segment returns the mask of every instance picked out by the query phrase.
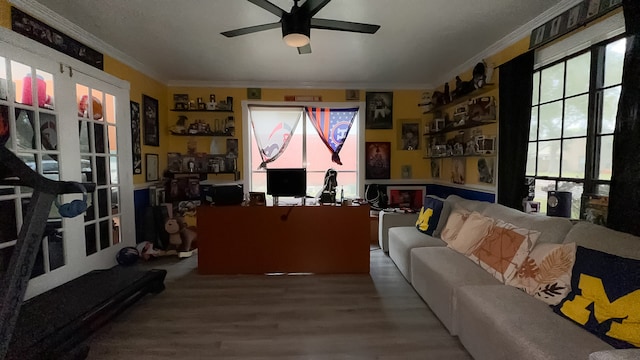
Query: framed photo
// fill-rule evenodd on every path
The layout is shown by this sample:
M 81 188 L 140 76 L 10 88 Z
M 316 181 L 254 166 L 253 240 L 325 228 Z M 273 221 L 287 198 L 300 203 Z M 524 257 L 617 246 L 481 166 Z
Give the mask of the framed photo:
M 140 104 L 130 100 L 131 127 L 132 139 L 132 150 L 133 172 L 135 174 L 142 174 L 142 154 L 141 150 L 140 129 Z
M 391 147 L 390 142 L 366 142 L 365 151 L 365 179 L 390 179 L 390 158 L 391 154 L 390 147 Z
M 234 139 L 226 139 L 226 154 L 232 154 L 237 157 L 238 155 L 238 139 L 232 138 Z
M 387 194 L 389 207 L 394 208 L 407 208 L 417 210 L 421 208 L 423 204 L 423 200 L 426 193 L 426 186 L 387 186 Z
M 144 128 L 144 144 L 151 146 L 159 146 L 159 125 L 158 104 L 158 100 L 146 95 L 142 95 L 143 116 Z
M 247 88 L 247 98 L 250 99 L 254 99 L 258 100 L 261 99 L 261 88 Z
M 442 159 L 431 159 L 431 165 L 430 163 L 431 169 L 431 177 L 436 179 L 440 178 L 441 160 Z
M 399 136 L 398 148 L 401 150 L 418 150 L 420 143 L 420 120 L 416 119 L 410 120 L 401 120 L 400 123 L 398 136 Z
M 456 184 L 465 184 L 466 168 L 466 158 L 453 158 L 452 161 L 451 177 L 451 181 Z
M 188 109 L 189 98 L 189 94 L 173 94 L 174 104 L 174 109 L 180 110 L 184 110 Z
M 145 154 L 146 170 L 146 182 L 156 181 L 160 180 L 159 179 L 159 154 Z
M 392 129 L 393 127 L 392 111 L 393 103 L 393 92 L 366 92 L 366 103 L 367 109 L 366 113 L 365 126 L 368 129 Z
M 494 173 L 495 175 L 495 165 L 494 158 L 490 157 L 486 158 L 482 157 L 477 160 L 478 177 L 479 175 L 478 180 L 480 183 L 493 184 L 495 180 Z
M 356 101 L 360 100 L 360 95 L 359 97 L 360 92 L 359 90 L 353 89 L 348 89 L 346 90 L 345 91 L 345 100 L 350 101 Z
M 249 192 L 249 205 L 252 206 L 265 206 L 266 204 L 266 196 L 264 192 Z
M 406 179 L 411 179 L 412 177 L 412 166 L 410 165 L 402 165 L 401 168 L 401 178 Z

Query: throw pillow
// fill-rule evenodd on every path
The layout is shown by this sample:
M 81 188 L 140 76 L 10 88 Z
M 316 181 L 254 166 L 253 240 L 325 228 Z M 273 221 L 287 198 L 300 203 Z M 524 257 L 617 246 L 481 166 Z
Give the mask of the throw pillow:
M 626 258 L 578 246 L 571 279 L 572 290 L 566 298 L 554 308 L 555 312 L 575 322 L 616 348 L 627 348 L 640 347 L 640 260 Z
M 444 203 L 441 199 L 433 197 L 426 196 L 424 199 L 423 205 L 418 218 L 416 222 L 416 228 L 421 232 L 431 236 L 435 236 L 434 233 L 436 229 L 443 210 Z
M 468 255 L 472 252 L 480 241 L 486 236 L 493 225 L 493 219 L 485 216 L 477 212 L 472 212 L 459 230 L 455 239 L 448 244 L 449 247 L 463 254 Z
M 535 244 L 541 232 L 517 227 L 501 220 L 496 220 L 494 225 L 476 248 L 469 256 L 470 259 L 478 264 L 499 280 L 504 283 L 512 278 Z
M 516 274 L 513 278 L 507 281 L 507 285 L 513 286 L 522 290 L 540 300 L 550 305 L 557 305 L 571 290 L 571 272 L 575 261 L 576 245 L 574 242 L 565 244 L 540 243 L 536 244 L 519 268 L 517 269 Z
M 451 211 L 444 228 L 441 234 L 441 239 L 446 242 L 449 243 L 455 240 L 460 229 L 470 214 L 470 212 L 462 208 L 456 208 Z

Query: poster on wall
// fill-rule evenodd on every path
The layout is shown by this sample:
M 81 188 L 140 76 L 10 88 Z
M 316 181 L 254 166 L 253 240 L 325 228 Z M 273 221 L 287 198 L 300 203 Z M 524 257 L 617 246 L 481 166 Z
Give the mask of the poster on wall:
M 132 145 L 132 151 L 133 173 L 136 174 L 142 174 L 142 158 L 140 134 L 140 104 L 134 101 L 130 101 L 131 123 Z
M 451 177 L 451 181 L 456 184 L 465 184 L 466 168 L 466 159 L 462 158 L 453 158 L 452 161 Z
M 366 103 L 367 109 L 366 113 L 365 126 L 368 129 L 392 129 L 393 127 L 392 111 L 393 103 L 393 92 L 366 92 Z
M 495 178 L 494 173 L 495 171 L 494 158 L 479 158 L 477 162 L 477 166 L 479 177 L 479 182 L 482 183 L 493 184 Z
M 390 179 L 390 158 L 391 154 L 390 150 L 391 144 L 390 142 L 366 142 L 366 149 L 365 154 L 366 168 L 365 166 L 366 179 Z
M 142 103 L 144 128 L 144 144 L 151 146 L 159 146 L 159 129 L 158 106 L 158 100 L 146 95 L 142 95 Z

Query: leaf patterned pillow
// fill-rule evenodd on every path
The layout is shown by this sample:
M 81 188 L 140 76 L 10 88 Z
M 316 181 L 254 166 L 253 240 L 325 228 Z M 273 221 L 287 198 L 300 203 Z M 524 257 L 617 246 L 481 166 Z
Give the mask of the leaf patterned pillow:
M 516 276 L 509 280 L 506 284 L 519 288 L 538 299 L 550 305 L 556 305 L 564 299 L 571 290 L 571 279 L 572 269 L 575 261 L 576 247 L 575 243 L 560 244 L 538 243 L 532 250 L 517 271 Z
M 496 219 L 494 224 L 486 235 L 468 256 L 468 258 L 475 262 L 501 282 L 506 283 L 515 276 L 517 270 L 525 260 L 538 239 L 540 232 L 518 227 L 512 224 Z

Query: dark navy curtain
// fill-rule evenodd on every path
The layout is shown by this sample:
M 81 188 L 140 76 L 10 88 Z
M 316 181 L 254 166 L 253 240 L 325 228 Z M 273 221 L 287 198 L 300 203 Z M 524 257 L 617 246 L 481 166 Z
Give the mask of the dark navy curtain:
M 531 111 L 531 105 L 533 78 L 534 51 L 529 51 L 500 66 L 499 71 L 499 131 L 498 154 L 499 158 L 498 175 L 498 192 L 497 203 L 516 209 L 523 210 L 523 198 L 527 196 L 524 184 L 525 178 Z

